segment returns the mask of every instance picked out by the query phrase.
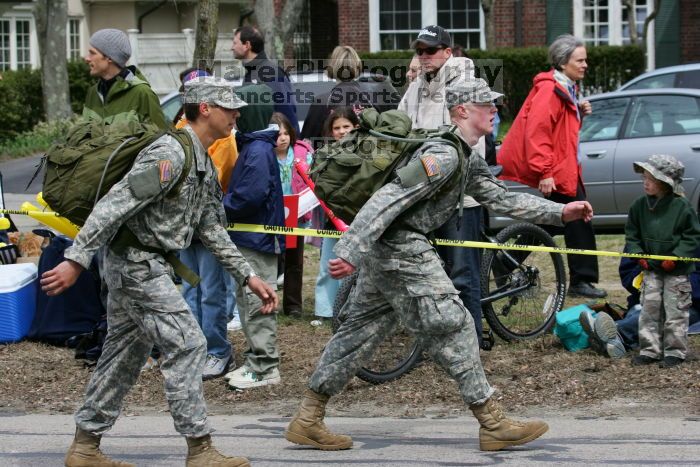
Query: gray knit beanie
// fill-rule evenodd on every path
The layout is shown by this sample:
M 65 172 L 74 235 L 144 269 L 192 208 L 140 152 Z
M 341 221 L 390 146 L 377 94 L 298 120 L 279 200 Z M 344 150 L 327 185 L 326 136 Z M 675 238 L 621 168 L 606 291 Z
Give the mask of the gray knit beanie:
M 90 45 L 98 50 L 104 55 L 108 57 L 120 67 L 124 68 L 132 53 L 131 46 L 128 37 L 123 31 L 116 29 L 102 29 L 95 32 L 91 37 L 89 41 Z

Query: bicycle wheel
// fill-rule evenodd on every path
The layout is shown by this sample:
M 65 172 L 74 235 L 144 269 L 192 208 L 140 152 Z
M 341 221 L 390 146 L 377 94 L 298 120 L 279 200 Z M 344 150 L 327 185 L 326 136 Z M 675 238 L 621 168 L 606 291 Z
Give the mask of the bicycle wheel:
M 556 313 L 563 307 L 566 290 L 566 274 L 561 253 L 529 252 L 510 250 L 489 250 L 484 251 L 481 268 L 482 310 L 485 318 L 494 332 L 506 341 L 530 339 L 549 331 L 554 324 Z M 546 231 L 534 225 L 525 223 L 517 223 L 509 226 L 496 235 L 496 242 L 506 244 L 555 246 L 554 240 Z
M 419 348 L 417 340 L 413 335 L 403 328 L 402 324 L 397 322 L 396 328 L 390 336 L 376 348 L 374 353 L 370 358 L 358 371 L 355 375 L 364 381 L 374 384 L 380 384 L 395 380 L 409 372 L 419 363 L 422 353 Z M 335 333 L 345 319 L 341 312 L 353 289 L 357 278 L 357 273 L 342 280 L 334 303 L 332 327 Z

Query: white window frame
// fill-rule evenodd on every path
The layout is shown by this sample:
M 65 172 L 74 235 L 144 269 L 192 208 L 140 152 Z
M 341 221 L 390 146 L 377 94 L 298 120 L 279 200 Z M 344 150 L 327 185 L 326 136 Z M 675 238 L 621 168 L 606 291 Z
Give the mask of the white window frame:
M 84 38 L 86 33 L 84 25 L 85 21 L 83 17 L 74 16 L 72 17 L 68 17 L 68 20 L 66 24 L 66 57 L 68 61 L 72 60 L 71 54 L 70 27 L 70 21 L 78 21 L 78 57 L 74 60 L 81 60 L 86 54 L 87 50 L 85 50 L 85 42 Z
M 608 9 L 609 45 L 623 45 L 622 28 L 623 24 L 622 19 L 622 12 L 624 8 L 621 0 L 608 0 Z M 585 40 L 584 33 L 584 0 L 573 0 L 573 6 L 574 35 Z M 655 68 L 655 46 L 654 21 L 651 22 L 646 40 L 647 58 L 647 69 L 651 70 Z M 646 0 L 647 14 L 649 14 L 653 9 L 654 0 Z M 644 0 L 637 0 L 638 3 Z
M 36 28 L 33 15 L 30 13 L 12 13 L 3 14 L 0 18 L 5 21 L 9 21 L 10 25 L 10 70 L 18 70 L 17 37 L 17 21 L 29 21 L 29 69 L 38 68 L 39 64 L 38 43 L 36 35 Z
M 379 6 L 380 0 L 369 0 L 369 14 L 370 46 L 370 52 L 378 52 L 382 50 L 381 45 L 379 25 Z M 421 5 L 421 27 L 426 25 L 437 24 L 437 0 L 422 0 Z M 479 48 L 485 48 L 485 36 L 484 25 L 483 8 L 481 8 L 481 2 L 479 2 L 479 19 L 480 25 Z M 383 33 L 390 33 L 394 31 L 380 31 Z M 456 30 L 462 33 L 463 30 Z M 417 34 L 419 30 L 414 31 Z

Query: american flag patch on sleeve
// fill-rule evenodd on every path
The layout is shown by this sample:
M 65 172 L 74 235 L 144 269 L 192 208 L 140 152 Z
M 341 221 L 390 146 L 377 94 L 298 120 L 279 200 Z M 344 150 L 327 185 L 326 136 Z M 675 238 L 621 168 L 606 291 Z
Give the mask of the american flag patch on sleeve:
M 160 160 L 158 163 L 159 167 L 160 184 L 169 182 L 172 178 L 172 164 L 170 160 Z
M 421 157 L 421 161 L 426 173 L 430 179 L 430 177 L 439 176 L 441 172 L 439 164 L 437 160 L 434 155 L 430 154 L 426 154 Z

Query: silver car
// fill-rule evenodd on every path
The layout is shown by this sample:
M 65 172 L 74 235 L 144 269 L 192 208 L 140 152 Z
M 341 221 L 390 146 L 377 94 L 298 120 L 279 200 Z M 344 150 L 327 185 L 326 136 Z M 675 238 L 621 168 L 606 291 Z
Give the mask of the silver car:
M 625 90 L 653 89 L 662 88 L 689 88 L 700 89 L 700 63 L 694 63 L 660 68 L 655 70 L 644 73 L 622 85 L 618 90 L 620 91 Z
M 641 176 L 633 171 L 632 161 L 643 161 L 653 154 L 669 154 L 678 158 L 685 166 L 684 186 L 687 197 L 696 208 L 700 197 L 700 89 L 663 88 L 621 91 L 602 94 L 590 97 L 594 113 L 585 118 L 580 134 L 580 149 L 583 177 L 588 199 L 595 211 L 594 224 L 597 231 L 607 230 L 620 231 L 624 228 L 630 204 L 643 193 Z M 511 222 L 508 218 L 491 216 L 490 226 L 499 228 Z M 509 188 L 514 191 L 523 191 L 539 194 L 538 190 L 508 182 Z

